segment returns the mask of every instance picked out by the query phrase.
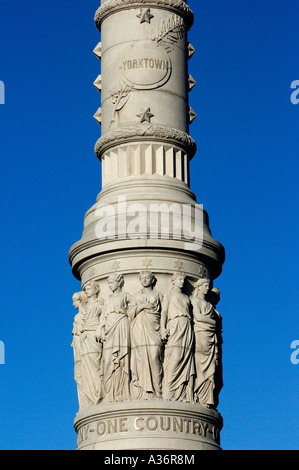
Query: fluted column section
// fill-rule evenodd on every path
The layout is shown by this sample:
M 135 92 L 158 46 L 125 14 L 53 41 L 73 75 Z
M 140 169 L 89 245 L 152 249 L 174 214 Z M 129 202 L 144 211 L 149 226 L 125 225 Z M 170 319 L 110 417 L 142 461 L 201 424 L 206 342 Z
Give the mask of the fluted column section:
M 195 358 L 195 329 L 192 318 L 191 300 L 199 279 L 205 278 L 213 308 L 213 315 L 217 316 L 214 299 L 219 297 L 212 290 L 214 281 L 221 273 L 225 255 L 223 246 L 211 236 L 208 213 L 198 203 L 190 187 L 189 163 L 196 153 L 196 144 L 189 131 L 196 114 L 189 102 L 189 96 L 196 83 L 188 71 L 188 63 L 195 51 L 186 36 L 193 23 L 193 12 L 183 0 L 103 0 L 95 15 L 95 23 L 101 34 L 101 40 L 93 50 L 102 65 L 93 84 L 101 95 L 94 116 L 102 133 L 95 144 L 95 152 L 102 165 L 102 188 L 91 208 L 85 213 L 82 237 L 70 248 L 69 259 L 74 275 L 81 283 L 81 291 L 73 300 L 79 311 L 74 323 L 75 372 L 80 408 L 75 420 L 75 428 L 78 434 L 78 449 L 219 449 L 222 419 L 216 409 L 221 380 L 216 383 L 214 393 L 210 384 L 201 385 Z M 181 333 L 180 325 L 169 334 L 162 324 L 172 299 L 172 290 L 176 287 L 177 314 L 167 322 L 182 316 L 182 345 L 171 344 L 170 338 Z M 148 302 L 140 301 L 147 281 L 152 288 L 147 290 Z M 220 370 L 219 354 L 217 369 L 217 374 Z M 177 360 L 178 350 L 183 360 Z
M 102 63 L 102 72 L 96 80 L 94 84 L 101 93 L 101 106 L 93 116 L 101 126 L 102 135 L 96 144 L 95 151 L 103 166 L 103 187 L 113 181 L 132 176 L 168 176 L 188 184 L 188 165 L 196 150 L 195 142 L 189 135 L 189 125 L 197 116 L 189 105 L 188 93 L 195 85 L 194 79 L 188 75 L 188 60 L 195 50 L 187 41 L 187 32 L 193 21 L 193 13 L 185 2 L 169 1 L 124 1 L 103 2 L 95 16 L 96 25 L 101 32 L 102 40 L 95 49 L 95 53 Z M 172 150 L 168 151 L 171 143 Z

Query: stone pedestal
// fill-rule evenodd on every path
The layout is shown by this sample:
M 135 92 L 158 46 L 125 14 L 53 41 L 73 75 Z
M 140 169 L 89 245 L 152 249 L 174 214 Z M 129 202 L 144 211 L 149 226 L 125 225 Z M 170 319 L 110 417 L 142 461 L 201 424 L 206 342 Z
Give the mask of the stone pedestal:
M 221 317 L 216 308 L 220 294 L 214 287 L 214 280 L 220 275 L 225 256 L 223 246 L 211 236 L 208 214 L 198 202 L 190 187 L 189 163 L 196 153 L 196 145 L 189 133 L 189 128 L 196 115 L 189 103 L 189 94 L 196 82 L 188 72 L 188 62 L 195 50 L 186 38 L 193 21 L 193 14 L 186 2 L 178 0 L 103 0 L 95 16 L 95 23 L 101 33 L 101 41 L 94 50 L 101 63 L 101 73 L 93 83 L 101 95 L 101 106 L 94 116 L 101 127 L 101 136 L 95 144 L 95 152 L 102 165 L 102 189 L 93 205 L 85 214 L 82 238 L 70 248 L 69 258 L 74 276 L 81 282 L 80 291 L 73 296 L 74 306 L 79 310 L 74 322 L 73 337 L 75 371 L 80 409 L 75 421 L 75 427 L 78 433 L 78 449 L 219 449 L 222 420 L 217 411 L 219 393 L 222 385 L 221 346 Z
M 166 401 L 133 401 L 114 404 L 102 405 L 92 408 L 87 412 L 79 413 L 75 420 L 75 428 L 78 434 L 78 450 L 172 450 L 176 451 L 185 450 L 220 450 L 220 432 L 222 428 L 222 418 L 218 413 L 198 405 L 184 403 L 184 404 Z

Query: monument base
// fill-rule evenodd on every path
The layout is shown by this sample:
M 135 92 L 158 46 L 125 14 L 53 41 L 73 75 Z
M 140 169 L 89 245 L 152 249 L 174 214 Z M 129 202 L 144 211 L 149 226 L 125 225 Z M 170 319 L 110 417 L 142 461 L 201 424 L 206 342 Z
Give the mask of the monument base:
M 196 404 L 160 400 L 158 401 L 153 400 L 149 401 L 131 401 L 107 404 L 103 404 L 93 407 L 86 411 L 78 413 L 74 423 L 75 429 L 78 435 L 77 450 L 189 450 L 221 450 L 220 443 L 220 433 L 223 423 L 221 415 L 215 411 Z

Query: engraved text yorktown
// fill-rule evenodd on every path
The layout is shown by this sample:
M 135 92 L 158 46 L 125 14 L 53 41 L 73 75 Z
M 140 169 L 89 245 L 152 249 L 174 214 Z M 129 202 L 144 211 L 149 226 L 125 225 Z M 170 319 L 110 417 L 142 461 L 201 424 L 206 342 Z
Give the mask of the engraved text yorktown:
M 163 47 L 157 47 L 153 41 L 142 41 L 138 44 L 132 44 L 123 51 L 120 60 L 120 77 L 125 83 L 139 90 L 153 89 L 159 86 L 160 87 L 166 83 L 169 79 L 172 71 L 172 65 L 169 57 Z
M 155 59 L 149 58 L 142 58 L 140 59 L 136 59 L 123 61 L 123 65 L 124 71 L 134 69 L 145 68 L 149 68 L 153 69 L 154 68 L 158 70 L 163 70 L 168 71 L 169 67 L 169 65 L 166 61 L 162 60 Z
M 188 41 L 188 32 L 193 22 L 193 12 L 184 0 L 103 0 L 95 15 L 95 23 L 101 34 L 100 41 L 94 49 L 99 70 L 95 70 L 95 119 L 100 130 L 94 150 L 101 163 L 101 188 L 85 215 L 81 238 L 70 247 L 69 258 L 73 274 L 79 283 L 73 297 L 74 315 L 72 337 L 74 364 L 74 379 L 77 386 L 78 404 L 74 425 L 78 438 L 78 450 L 221 450 L 220 435 L 223 421 L 218 409 L 220 393 L 222 389 L 222 315 L 218 310 L 220 294 L 217 284 L 225 258 L 224 247 L 212 236 L 209 217 L 202 200 L 198 201 L 191 188 L 191 181 L 210 180 L 210 191 L 217 191 L 210 176 L 200 170 L 190 175 L 190 163 L 196 153 L 196 145 L 191 135 L 191 127 L 198 111 L 191 106 L 189 94 L 196 82 L 189 72 L 189 62 L 196 50 Z M 83 184 L 75 189 L 84 192 Z

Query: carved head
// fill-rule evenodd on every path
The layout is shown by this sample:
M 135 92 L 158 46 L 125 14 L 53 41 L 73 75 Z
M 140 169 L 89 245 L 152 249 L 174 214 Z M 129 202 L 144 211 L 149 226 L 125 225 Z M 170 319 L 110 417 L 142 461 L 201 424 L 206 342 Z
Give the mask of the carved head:
M 157 280 L 153 273 L 150 271 L 141 271 L 139 275 L 139 279 L 143 287 L 147 287 L 155 285 L 155 284 Z
M 124 278 L 122 274 L 114 273 L 110 275 L 107 280 L 109 286 L 113 293 L 114 292 L 119 288 L 122 288 L 124 284 Z
M 73 306 L 77 309 L 79 309 L 79 307 L 87 301 L 85 292 L 81 292 L 83 291 L 75 293 L 74 293 L 72 297 L 73 302 Z
M 209 278 L 201 278 L 195 283 L 194 288 L 194 294 L 195 298 L 199 293 L 206 295 L 209 292 L 210 288 L 210 284 L 211 282 Z
M 94 297 L 94 296 L 98 295 L 100 291 L 100 287 L 99 283 L 93 280 L 91 280 L 86 283 L 84 287 L 84 290 L 88 298 Z
M 186 277 L 186 274 L 182 272 L 177 272 L 175 273 L 174 273 L 171 279 L 172 285 L 181 288 L 183 288 Z

